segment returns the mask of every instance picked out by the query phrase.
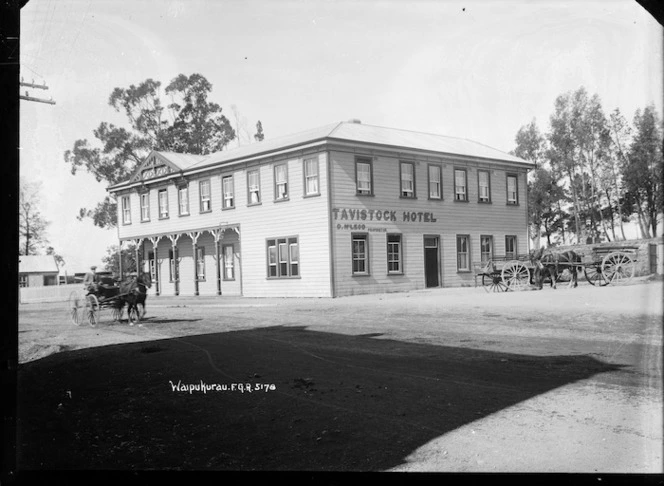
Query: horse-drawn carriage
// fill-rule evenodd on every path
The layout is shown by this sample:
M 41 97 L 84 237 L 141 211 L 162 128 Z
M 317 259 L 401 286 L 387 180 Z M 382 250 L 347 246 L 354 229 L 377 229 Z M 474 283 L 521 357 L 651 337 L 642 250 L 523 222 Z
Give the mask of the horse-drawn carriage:
M 587 281 L 594 286 L 602 286 L 628 283 L 635 276 L 637 246 L 605 246 L 603 247 L 594 247 L 590 256 L 571 251 L 557 252 L 550 249 L 520 256 L 516 258 L 494 257 L 478 265 L 475 270 L 475 283 L 480 280 L 483 287 L 487 292 L 496 292 L 521 290 L 535 283 L 541 288 L 544 279 L 549 278 L 553 287 L 567 273 L 570 277 L 570 284 L 576 286 L 577 274 L 582 271 Z
M 130 325 L 140 321 L 145 316 L 145 305 L 147 290 L 151 285 L 149 274 L 142 274 L 119 282 L 109 277 L 100 277 L 90 272 L 84 277 L 82 289 L 72 291 L 68 301 L 68 311 L 72 322 L 76 325 L 81 325 L 86 319 L 91 326 L 95 326 L 99 321 L 100 312 L 103 307 L 111 309 L 113 321 L 118 321 L 122 319 L 124 308 L 127 307 L 128 320 Z

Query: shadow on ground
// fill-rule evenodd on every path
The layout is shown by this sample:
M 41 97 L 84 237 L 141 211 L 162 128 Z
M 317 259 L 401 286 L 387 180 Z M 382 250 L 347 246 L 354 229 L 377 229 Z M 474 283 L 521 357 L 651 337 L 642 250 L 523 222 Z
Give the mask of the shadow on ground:
M 433 439 L 466 424 L 563 385 L 618 368 L 587 356 L 557 356 L 541 357 L 402 342 L 372 336 L 350 336 L 308 330 L 302 327 L 274 327 L 110 346 L 65 352 L 22 365 L 18 374 L 18 470 L 51 469 L 129 469 L 343 471 L 380 471 L 399 465 L 412 452 Z M 258 384 L 275 385 L 273 390 L 195 391 L 173 390 L 178 383 L 201 385 L 201 381 L 207 385 Z

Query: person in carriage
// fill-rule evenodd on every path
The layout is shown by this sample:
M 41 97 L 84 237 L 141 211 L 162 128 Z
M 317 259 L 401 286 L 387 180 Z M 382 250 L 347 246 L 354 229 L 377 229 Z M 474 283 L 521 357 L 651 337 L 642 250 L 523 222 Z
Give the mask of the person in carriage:
M 91 271 L 86 273 L 83 281 L 83 285 L 88 294 L 92 294 L 105 299 L 117 296 L 119 293 L 119 289 L 116 284 L 115 280 L 112 277 L 96 274 L 96 266 L 92 266 Z

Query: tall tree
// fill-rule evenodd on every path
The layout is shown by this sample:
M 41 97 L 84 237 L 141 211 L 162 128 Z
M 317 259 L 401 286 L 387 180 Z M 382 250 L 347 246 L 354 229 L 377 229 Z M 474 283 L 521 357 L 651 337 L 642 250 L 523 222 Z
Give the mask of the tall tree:
M 564 231 L 568 214 L 561 209 L 566 199 L 564 188 L 557 183 L 552 171 L 544 167 L 536 168 L 528 185 L 528 201 L 529 219 L 532 235 L 536 241 L 535 248 L 541 247 L 539 240 L 541 236 L 546 236 L 547 246 L 552 246 L 551 236 L 560 232 L 564 238 Z
M 595 240 L 599 235 L 599 224 L 603 227 L 604 233 L 608 235 L 601 211 L 603 196 L 599 186 L 600 164 L 607 155 L 610 142 L 610 135 L 599 97 L 594 94 L 591 98 L 583 86 L 577 90 L 560 95 L 555 102 L 555 112 L 550 118 L 551 130 L 548 135 L 551 150 L 550 155 L 553 170 L 565 174 L 572 195 L 575 230 L 578 242 L 589 238 Z
M 200 74 L 193 74 L 188 77 L 180 73 L 164 90 L 171 102 L 165 107 L 161 100 L 160 82 L 148 79 L 137 85 L 132 85 L 127 88 L 114 88 L 108 102 L 116 111 L 126 114 L 129 128 L 119 127 L 103 121 L 93 133 L 101 147 L 92 147 L 87 139 L 75 140 L 73 148 L 64 153 L 65 162 L 70 165 L 72 174 L 83 168 L 97 179 L 111 185 L 128 179 L 150 150 L 174 151 L 195 154 L 206 154 L 222 150 L 235 138 L 235 133 L 219 105 L 207 100 L 213 86 Z M 82 208 L 79 213 L 79 219 L 90 217 L 97 226 L 104 228 L 116 227 L 116 203 L 108 196 L 93 209 Z
M 259 120 L 256 125 L 256 134 L 254 134 L 254 138 L 256 141 L 260 141 L 264 140 L 264 136 L 262 124 L 260 120 Z
M 249 143 L 251 142 L 251 138 L 249 130 L 247 127 L 247 120 L 240 112 L 234 103 L 231 107 L 234 123 L 234 127 L 236 135 L 237 145 L 239 148 L 244 142 Z
M 166 94 L 171 96 L 173 101 L 169 106 L 174 118 L 173 124 L 164 130 L 163 142 L 161 150 L 168 150 L 177 152 L 203 155 L 223 150 L 236 135 L 229 121 L 222 113 L 222 109 L 218 104 L 208 101 L 208 96 L 212 89 L 212 85 L 200 74 L 193 74 L 188 77 L 180 73 L 166 88 Z
M 608 121 L 609 136 L 611 141 L 608 155 L 604 160 L 602 166 L 602 185 L 609 202 L 609 208 L 615 206 L 622 239 L 625 240 L 624 223 L 629 213 L 625 211 L 624 201 L 625 193 L 623 185 L 621 168 L 628 164 L 627 155 L 631 133 L 629 124 L 617 107 L 610 115 Z M 614 240 L 616 239 L 614 232 Z
M 578 111 L 578 120 L 576 124 L 575 136 L 579 151 L 581 185 L 586 217 L 590 222 L 590 236 L 595 242 L 599 237 L 598 225 L 601 224 L 604 234 L 608 239 L 608 234 L 604 217 L 601 209 L 604 196 L 600 186 L 601 163 L 608 157 L 610 144 L 610 134 L 599 96 L 595 94 L 589 99 L 584 89 L 580 89 L 575 94 L 575 107 Z
M 571 192 L 573 205 L 574 228 L 577 239 L 581 234 L 581 223 L 580 218 L 581 208 L 579 192 L 575 182 L 579 169 L 578 155 L 574 135 L 575 123 L 574 119 L 576 114 L 573 108 L 573 94 L 569 92 L 557 97 L 554 104 L 555 113 L 550 116 L 550 130 L 548 137 L 550 147 L 549 158 L 554 173 L 565 174 L 568 180 Z
M 22 178 L 19 178 L 19 206 L 18 210 L 19 222 L 19 255 L 31 255 L 38 254 L 48 242 L 46 234 L 46 229 L 50 223 L 43 218 L 40 211 L 40 184 L 29 182 Z
M 634 117 L 634 137 L 632 141 L 622 175 L 627 189 L 634 201 L 643 237 L 657 236 L 658 215 L 663 211 L 662 188 L 662 179 L 664 167 L 662 152 L 662 130 L 661 123 L 653 104 L 642 110 L 637 110 Z
M 541 133 L 538 127 L 535 118 L 527 125 L 520 127 L 515 137 L 515 142 L 516 146 L 513 152 L 516 156 L 534 163 L 538 165 L 542 163 L 544 159 L 546 148 L 546 139 Z
M 542 166 L 546 140 L 537 127 L 536 120 L 534 119 L 527 125 L 520 127 L 515 137 L 515 148 L 512 153 L 521 158 L 535 163 L 538 169 L 531 175 L 531 179 L 528 183 L 528 206 L 531 238 L 535 240 L 535 247 L 540 248 L 540 241 L 543 213 L 549 209 L 547 205 L 550 201 L 547 195 L 545 187 L 539 183 L 539 170 Z

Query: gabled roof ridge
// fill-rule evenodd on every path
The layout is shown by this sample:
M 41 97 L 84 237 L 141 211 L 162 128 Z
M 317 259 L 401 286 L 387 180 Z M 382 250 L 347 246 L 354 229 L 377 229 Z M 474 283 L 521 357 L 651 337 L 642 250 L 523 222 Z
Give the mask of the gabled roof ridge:
M 453 136 L 436 133 L 420 131 L 417 130 L 389 127 L 364 123 L 357 123 L 348 121 L 346 122 L 341 122 L 335 129 L 335 131 L 342 124 L 357 125 L 399 132 L 405 132 L 420 135 L 428 135 L 448 139 L 462 140 L 489 148 L 508 155 L 512 155 L 510 153 L 475 140 L 464 137 Z
M 151 152 L 155 152 L 163 155 L 166 154 L 172 154 L 186 156 L 194 157 L 198 158 L 201 157 L 206 158 L 210 156 L 210 154 L 195 154 L 188 152 L 179 152 L 163 150 L 154 150 Z
M 292 138 L 304 133 L 313 132 L 324 129 L 327 127 L 331 127 L 329 131 L 324 137 L 328 137 L 344 122 L 335 122 L 337 123 L 323 125 L 318 127 L 308 129 L 271 138 L 256 142 L 249 143 L 249 144 L 215 152 L 208 154 L 207 159 L 199 161 L 187 168 L 192 169 L 204 164 L 209 159 L 211 159 L 220 154 L 225 154 L 223 155 L 232 154 L 236 151 L 239 152 L 250 146 L 255 147 L 262 145 L 274 144 L 280 140 Z

